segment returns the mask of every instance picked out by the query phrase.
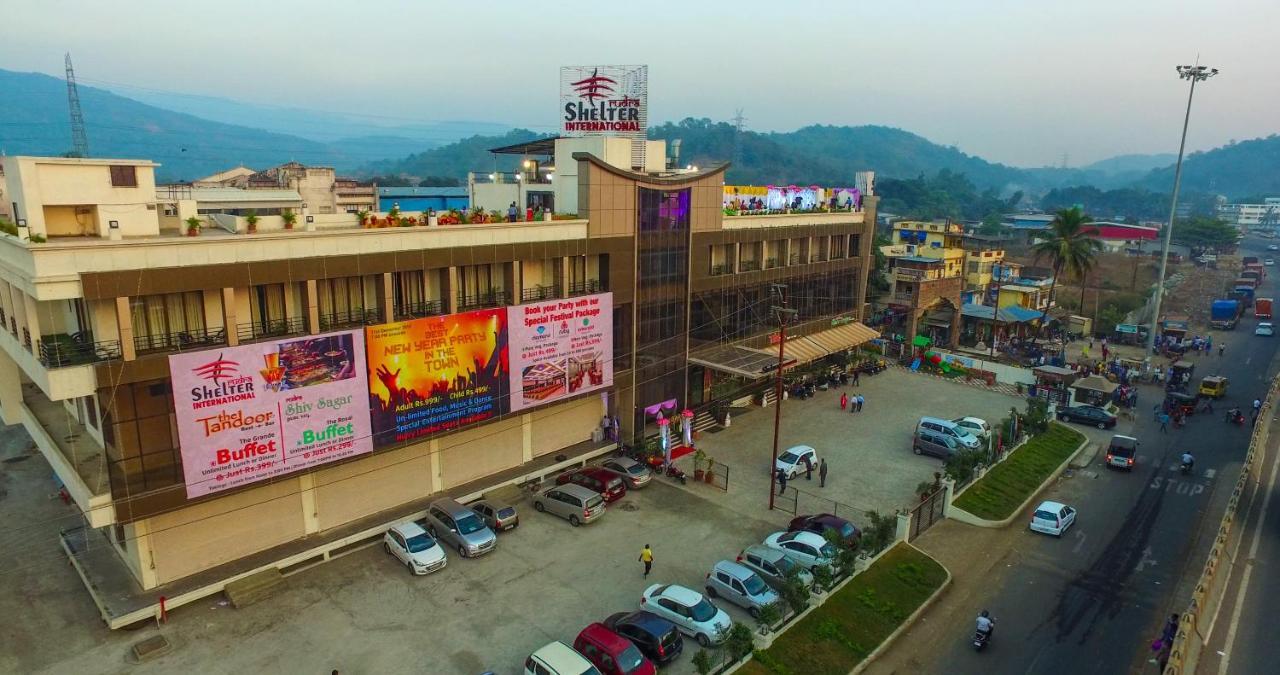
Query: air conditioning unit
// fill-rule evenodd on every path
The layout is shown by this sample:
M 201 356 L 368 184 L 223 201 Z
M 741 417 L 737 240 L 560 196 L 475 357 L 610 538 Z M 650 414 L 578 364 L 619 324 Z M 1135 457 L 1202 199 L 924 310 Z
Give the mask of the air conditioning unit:
M 75 215 L 90 215 L 92 212 L 92 208 L 85 206 L 79 206 L 75 208 Z

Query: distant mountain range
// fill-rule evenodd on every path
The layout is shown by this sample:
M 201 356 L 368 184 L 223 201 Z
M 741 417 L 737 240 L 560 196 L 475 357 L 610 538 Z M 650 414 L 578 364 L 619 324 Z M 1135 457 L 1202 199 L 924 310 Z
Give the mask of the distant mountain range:
M 261 105 L 218 98 L 138 91 L 127 97 L 83 84 L 79 88 L 92 155 L 152 159 L 160 163 L 160 180 L 190 180 L 241 164 L 260 169 L 293 160 L 365 176 L 382 175 L 464 177 L 468 171 L 509 170 L 514 158 L 493 158 L 488 149 L 534 139 L 540 134 L 483 122 L 452 121 L 411 124 L 397 119 Z M 945 170 L 963 174 L 979 188 L 1036 195 L 1058 187 L 1089 185 L 1104 189 L 1131 187 L 1167 192 L 1172 185 L 1172 155 L 1121 155 L 1078 168 L 1019 168 L 992 162 L 900 129 L 883 126 L 810 126 L 789 132 L 741 132 L 729 124 L 705 119 L 687 119 L 650 128 L 651 138 L 682 141 L 680 164 L 733 163 L 727 179 L 734 183 L 843 184 L 851 181 L 855 171 L 873 169 L 886 178 L 912 178 Z M 0 151 L 9 154 L 58 155 L 71 149 L 65 83 L 48 75 L 0 71 Z M 1274 135 L 1190 155 L 1184 165 L 1183 190 L 1226 194 L 1230 198 L 1280 193 L 1280 138 Z

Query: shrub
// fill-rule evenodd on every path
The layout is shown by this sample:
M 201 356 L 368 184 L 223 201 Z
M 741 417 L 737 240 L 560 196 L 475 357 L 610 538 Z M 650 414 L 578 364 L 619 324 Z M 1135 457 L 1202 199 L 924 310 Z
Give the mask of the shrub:
M 36 234 L 30 234 L 27 240 L 31 243 L 45 243 L 47 240 L 44 235 Z
M 727 633 L 724 644 L 732 660 L 736 661 L 752 653 L 754 646 L 754 637 L 751 630 L 742 623 L 734 622 Z
M 755 618 L 761 634 L 764 635 L 771 631 L 776 624 L 782 619 L 782 610 L 776 602 L 762 606 L 759 610 Z
M 816 588 L 826 591 L 830 589 L 834 580 L 834 576 L 830 565 L 818 565 L 810 569 L 814 579 L 814 584 Z
M 711 653 L 704 649 L 698 651 L 693 657 L 692 662 L 695 669 L 700 675 L 709 675 L 714 664 L 712 660 Z
M 895 539 L 897 530 L 897 518 L 894 514 L 883 516 L 875 511 L 869 511 L 868 516 L 868 526 L 863 530 L 860 548 L 868 556 L 877 554 L 889 545 Z
M 15 236 L 18 234 L 18 229 L 16 225 L 4 219 L 0 218 L 0 232 Z
M 949 478 L 957 483 L 964 483 L 970 480 L 978 469 L 985 464 L 988 458 L 988 453 L 985 449 L 966 450 L 961 451 L 947 459 L 944 469 L 944 474 Z
M 798 613 L 807 608 L 811 597 L 810 589 L 803 581 L 797 568 L 793 568 L 787 575 L 784 583 L 780 590 L 783 600 L 788 608 L 794 613 Z
M 1024 422 L 1027 432 L 1033 434 L 1040 434 L 1047 430 L 1050 420 L 1047 400 L 1038 397 L 1027 400 Z

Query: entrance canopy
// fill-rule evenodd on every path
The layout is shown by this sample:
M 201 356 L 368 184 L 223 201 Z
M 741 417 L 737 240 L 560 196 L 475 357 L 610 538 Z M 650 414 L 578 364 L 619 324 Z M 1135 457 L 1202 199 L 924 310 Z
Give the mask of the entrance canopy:
M 788 339 L 784 348 L 784 369 L 818 360 L 828 355 L 858 346 L 879 337 L 878 332 L 858 322 L 853 322 L 836 327 Z M 689 361 L 719 371 L 752 379 L 757 379 L 776 371 L 778 355 L 777 347 L 757 348 L 736 344 L 732 345 L 715 345 L 698 350 L 690 354 Z

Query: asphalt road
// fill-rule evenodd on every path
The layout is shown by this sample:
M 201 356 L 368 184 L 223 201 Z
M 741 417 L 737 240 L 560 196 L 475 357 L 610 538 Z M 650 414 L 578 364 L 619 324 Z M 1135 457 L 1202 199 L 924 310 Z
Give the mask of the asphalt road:
M 1134 429 L 1141 442 L 1137 467 L 1127 474 L 1102 467 L 1103 451 L 1086 468 L 1073 472 L 1043 496 L 1075 506 L 1080 513 L 1078 523 L 1060 539 L 1023 531 L 995 579 L 986 607 L 998 621 L 991 649 L 975 654 L 968 641 L 974 625 L 956 626 L 956 641 L 938 649 L 928 673 L 1155 673 L 1149 647 L 1169 613 L 1185 608 L 1234 484 L 1248 440 L 1249 430 L 1224 423 L 1222 409 L 1236 404 L 1245 409 L 1265 392 L 1265 381 L 1275 372 L 1276 339 L 1253 336 L 1256 320 L 1249 317 L 1232 332 L 1214 332 L 1214 341 L 1227 343 L 1225 358 L 1215 354 L 1197 359 L 1196 379 L 1211 374 L 1226 375 L 1231 383 L 1226 403 L 1216 406 L 1218 415 L 1195 415 L 1185 428 L 1161 433 L 1150 409 L 1162 396 L 1157 387 L 1142 387 Z M 1183 476 L 1177 471 L 1180 454 L 1189 447 L 1198 460 L 1192 476 Z M 1265 256 L 1265 244 L 1253 239 L 1242 254 Z M 1278 285 L 1269 277 L 1260 295 L 1274 297 Z M 1260 599 L 1253 604 L 1274 620 L 1280 612 L 1274 604 L 1262 609 Z M 1280 576 L 1269 575 L 1267 590 L 1280 593 Z M 1280 528 L 1280 513 L 1274 513 L 1273 527 Z M 1270 539 L 1272 549 L 1280 548 L 1280 538 Z M 1275 626 L 1275 621 L 1261 621 L 1256 626 Z M 1265 648 L 1274 652 L 1273 640 Z

